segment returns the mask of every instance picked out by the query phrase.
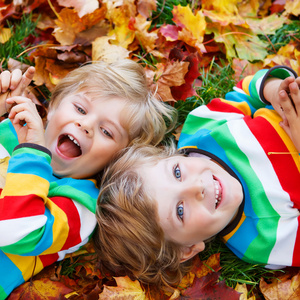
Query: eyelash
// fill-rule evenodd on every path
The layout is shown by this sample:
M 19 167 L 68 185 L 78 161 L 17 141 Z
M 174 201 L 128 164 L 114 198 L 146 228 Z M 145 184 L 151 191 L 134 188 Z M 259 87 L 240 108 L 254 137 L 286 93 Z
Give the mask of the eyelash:
M 110 138 L 112 138 L 112 136 L 106 129 L 102 128 L 100 128 L 101 130 L 104 134 L 105 135 Z
M 180 203 L 176 208 L 177 211 L 176 212 L 177 215 L 180 220 L 183 221 L 184 217 L 184 210 L 183 203 Z M 179 208 L 181 211 L 181 213 L 179 213 Z
M 75 107 L 78 112 L 85 115 L 86 113 L 84 109 L 79 106 L 75 104 L 74 105 Z

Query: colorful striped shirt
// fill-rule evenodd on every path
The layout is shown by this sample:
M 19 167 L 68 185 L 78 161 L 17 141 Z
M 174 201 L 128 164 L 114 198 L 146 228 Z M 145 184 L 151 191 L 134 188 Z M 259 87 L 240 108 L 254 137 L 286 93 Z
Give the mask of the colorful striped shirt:
M 214 99 L 207 105 L 200 106 L 190 113 L 183 127 L 178 146 L 187 153 L 196 152 L 207 155 L 219 163 L 242 183 L 244 195 L 244 200 L 234 221 L 219 234 L 226 244 L 239 258 L 252 263 L 261 263 L 271 268 L 290 266 L 300 266 L 300 245 L 299 218 L 300 196 L 300 161 L 298 152 L 291 140 L 279 124 L 281 118 L 263 97 L 263 88 L 265 80 L 270 76 L 284 78 L 291 76 L 297 76 L 291 69 L 281 66 L 266 70 L 261 70 L 253 76 L 247 77 L 239 83 L 233 92 L 228 93 L 224 99 Z
M 97 197 L 99 191 L 94 180 L 63 178 L 58 178 L 53 175 L 51 165 L 51 154 L 46 148 L 33 144 L 18 144 L 17 136 L 9 119 L 0 123 L 0 152 L 3 158 L 6 154 L 10 156 L 6 178 L 6 182 L 0 196 L 0 299 L 5 299 L 11 292 L 15 288 L 26 281 L 39 272 L 46 266 L 63 259 L 67 253 L 71 253 L 77 250 L 89 240 L 96 226 L 95 210 Z

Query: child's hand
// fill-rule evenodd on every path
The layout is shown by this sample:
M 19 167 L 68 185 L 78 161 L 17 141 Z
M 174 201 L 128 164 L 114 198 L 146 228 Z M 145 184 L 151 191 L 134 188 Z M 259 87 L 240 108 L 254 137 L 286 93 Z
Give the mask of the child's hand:
M 31 66 L 26 71 L 22 76 L 21 70 L 17 69 L 11 72 L 5 71 L 0 74 L 0 116 L 1 116 L 10 110 L 11 106 L 10 106 L 5 102 L 6 98 L 16 96 L 21 96 L 25 90 L 32 80 L 35 72 L 35 68 Z
M 20 143 L 33 143 L 45 146 L 44 128 L 42 120 L 38 112 L 35 104 L 28 98 L 20 96 L 15 96 L 6 100 L 6 103 L 12 107 L 8 116 L 12 123 L 17 133 L 18 137 Z
M 279 98 L 279 102 L 280 108 L 284 115 L 285 119 L 280 123 L 281 127 L 285 130 L 293 142 L 299 153 L 300 151 L 300 88 L 299 90 L 300 82 L 300 76 L 297 79 L 288 84 L 287 88 L 281 89 L 278 94 Z

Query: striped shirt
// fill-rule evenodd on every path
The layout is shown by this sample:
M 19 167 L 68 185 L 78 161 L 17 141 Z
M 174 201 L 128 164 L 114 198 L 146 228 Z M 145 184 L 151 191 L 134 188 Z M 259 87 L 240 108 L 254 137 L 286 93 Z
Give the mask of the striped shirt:
M 15 288 L 26 281 L 39 272 L 45 267 L 64 258 L 67 253 L 71 253 L 77 250 L 88 241 L 96 225 L 95 211 L 96 207 L 96 200 L 99 192 L 93 180 L 83 180 L 68 178 L 57 178 L 52 174 L 51 161 L 51 154 L 46 148 L 33 144 L 18 144 L 16 134 L 9 119 L 0 123 L 0 155 L 2 152 L 2 159 L 6 155 L 11 156 L 9 162 L 5 185 L 0 196 L 0 299 L 5 299 L 11 292 Z
M 288 136 L 278 123 L 282 120 L 263 97 L 263 86 L 266 79 L 270 76 L 284 78 L 291 76 L 297 76 L 291 69 L 281 66 L 266 70 L 261 70 L 253 76 L 248 76 L 238 84 L 234 91 L 227 94 L 225 99 L 214 99 L 207 105 L 200 106 L 190 113 L 183 127 L 178 146 L 187 153 L 196 152 L 208 155 L 219 163 L 242 183 L 244 195 L 244 200 L 234 221 L 219 234 L 228 247 L 240 258 L 250 263 L 261 263 L 271 268 L 290 266 L 300 266 L 300 233 L 298 234 L 300 195 L 300 161 L 298 152 Z

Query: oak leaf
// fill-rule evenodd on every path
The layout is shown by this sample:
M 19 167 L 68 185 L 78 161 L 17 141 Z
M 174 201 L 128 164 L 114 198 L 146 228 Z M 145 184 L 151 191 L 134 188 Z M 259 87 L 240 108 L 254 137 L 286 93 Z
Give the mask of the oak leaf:
M 110 299 L 138 300 L 141 300 L 146 299 L 145 293 L 143 289 L 141 288 L 140 283 L 136 280 L 137 281 L 133 281 L 127 276 L 123 277 L 115 277 L 115 278 L 117 285 L 117 287 L 104 285 L 104 287 L 103 291 L 99 296 L 99 300 Z

